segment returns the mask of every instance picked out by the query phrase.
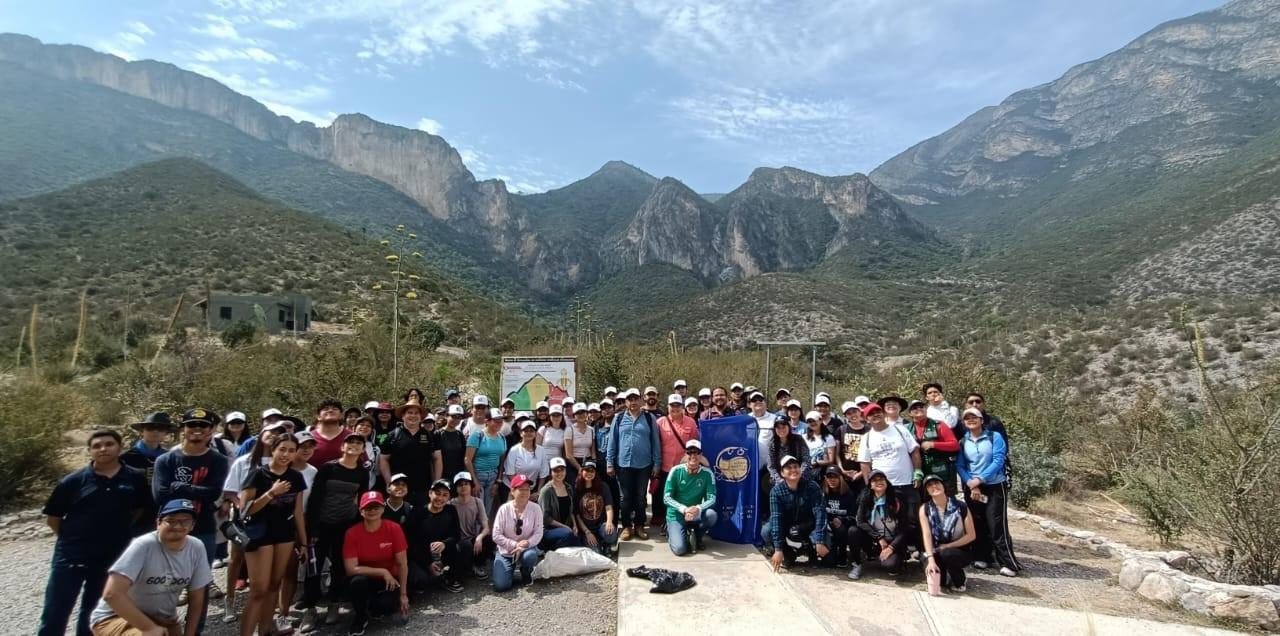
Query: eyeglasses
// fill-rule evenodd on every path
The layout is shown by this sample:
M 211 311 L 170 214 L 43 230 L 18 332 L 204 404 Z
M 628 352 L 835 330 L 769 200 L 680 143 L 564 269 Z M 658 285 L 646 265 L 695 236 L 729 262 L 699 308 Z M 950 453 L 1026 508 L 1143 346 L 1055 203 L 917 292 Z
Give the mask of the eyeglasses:
M 982 399 L 974 398 L 975 399 L 971 399 L 966 403 L 971 404 L 983 404 L 984 401 Z
M 686 455 L 694 456 L 698 455 L 701 455 L 701 450 L 695 449 L 688 449 L 690 450 L 686 450 Z
M 162 520 L 164 524 L 174 528 L 187 529 L 194 527 L 195 519 L 184 519 L 166 518 Z

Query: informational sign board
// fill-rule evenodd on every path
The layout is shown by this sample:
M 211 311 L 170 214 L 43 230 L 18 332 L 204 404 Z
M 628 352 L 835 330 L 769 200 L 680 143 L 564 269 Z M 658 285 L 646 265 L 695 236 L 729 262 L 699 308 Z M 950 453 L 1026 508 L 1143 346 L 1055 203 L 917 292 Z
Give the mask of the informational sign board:
M 511 398 L 515 403 L 516 410 L 532 410 L 539 401 L 546 401 L 558 404 L 566 397 L 578 398 L 576 356 L 562 357 L 503 357 L 501 371 L 501 386 L 502 398 Z

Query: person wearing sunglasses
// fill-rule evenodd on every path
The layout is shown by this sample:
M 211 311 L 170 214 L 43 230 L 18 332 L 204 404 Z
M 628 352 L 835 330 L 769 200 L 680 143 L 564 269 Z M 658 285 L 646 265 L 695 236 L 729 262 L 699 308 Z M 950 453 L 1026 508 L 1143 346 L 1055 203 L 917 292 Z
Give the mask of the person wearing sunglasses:
M 714 477 L 710 469 L 703 468 L 702 445 L 698 439 L 690 439 L 685 442 L 685 461 L 673 466 L 667 476 L 662 497 L 666 507 L 667 540 L 674 555 L 681 556 L 690 552 L 691 548 L 696 551 L 703 550 L 703 536 L 713 528 L 717 521 L 717 513 L 714 508 L 716 500 L 716 487 Z
M 196 505 L 186 499 L 171 499 L 159 510 L 155 523 L 155 531 L 141 535 L 134 539 L 111 567 L 102 599 L 93 611 L 90 620 L 94 635 L 151 634 L 163 629 L 168 633 L 195 633 L 200 616 L 195 612 L 187 612 L 185 629 L 179 625 L 178 605 L 180 594 L 186 590 L 190 607 L 202 607 L 207 586 L 212 585 L 212 573 L 202 542 L 190 539 L 189 534 L 196 524 Z
M 515 573 L 517 566 L 525 586 L 532 583 L 532 571 L 542 556 L 538 547 L 543 535 L 543 512 L 540 506 L 531 500 L 532 481 L 523 474 L 515 474 L 510 483 L 512 499 L 498 508 L 493 525 L 493 539 L 497 548 L 491 574 L 494 590 L 499 593 L 509 590 L 515 585 Z

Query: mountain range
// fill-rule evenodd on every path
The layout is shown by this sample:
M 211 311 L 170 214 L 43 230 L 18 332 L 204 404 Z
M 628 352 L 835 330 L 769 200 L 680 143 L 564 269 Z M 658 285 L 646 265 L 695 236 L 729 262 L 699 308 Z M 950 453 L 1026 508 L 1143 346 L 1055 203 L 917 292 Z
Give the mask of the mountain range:
M 1280 0 L 1235 0 L 1216 10 L 1165 23 L 1103 58 L 1073 67 L 1057 80 L 1017 93 L 885 162 L 868 175 L 822 176 L 791 167 L 760 168 L 730 193 L 702 196 L 672 176 L 658 178 L 621 161 L 612 161 L 578 182 L 541 194 L 515 195 L 499 180 L 477 180 L 445 138 L 348 113 L 325 128 L 293 121 L 209 78 L 154 60 L 130 62 L 80 46 L 47 44 L 17 33 L 0 36 L 0 125 L 12 138 L 0 146 L 0 201 L 45 193 L 157 159 L 188 156 L 227 173 L 263 196 L 376 238 L 400 223 L 419 234 L 428 263 L 475 290 L 533 312 L 555 312 L 571 294 L 586 297 L 614 330 L 644 337 L 677 328 L 708 344 L 735 344 L 795 333 L 842 339 L 874 332 L 884 338 L 940 320 L 976 298 L 995 312 L 1091 306 L 1193 294 L 1251 294 L 1280 292 L 1275 236 L 1280 152 Z M 667 292 L 680 294 L 692 312 L 644 312 Z M 785 320 L 763 320 L 769 309 L 784 312 Z M 1197 254 L 1203 244 L 1218 248 L 1213 255 Z

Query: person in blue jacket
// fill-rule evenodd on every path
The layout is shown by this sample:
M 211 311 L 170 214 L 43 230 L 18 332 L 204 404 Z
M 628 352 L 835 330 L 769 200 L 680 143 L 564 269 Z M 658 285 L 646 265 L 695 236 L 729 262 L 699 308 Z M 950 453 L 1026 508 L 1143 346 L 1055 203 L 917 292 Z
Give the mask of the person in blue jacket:
M 610 427 L 606 451 L 608 476 L 617 478 L 621 493 L 621 513 L 618 524 L 622 528 L 621 540 L 626 541 L 631 539 L 633 535 L 642 540 L 648 540 L 646 525 L 646 498 L 649 480 L 657 477 L 661 463 L 661 448 L 655 416 L 641 408 L 641 394 L 636 388 L 630 388 L 626 393 L 626 408 L 615 416 Z
M 977 537 L 973 544 L 973 567 L 985 570 L 993 560 L 1000 566 L 1000 575 L 1014 577 L 1022 568 L 1015 556 L 1007 521 L 1008 486 L 1005 468 L 1007 445 L 1004 435 L 985 429 L 983 411 L 970 407 L 962 414 L 961 423 L 965 433 L 961 439 L 961 449 L 956 459 L 957 472 L 965 488 L 965 498 L 974 517 Z

